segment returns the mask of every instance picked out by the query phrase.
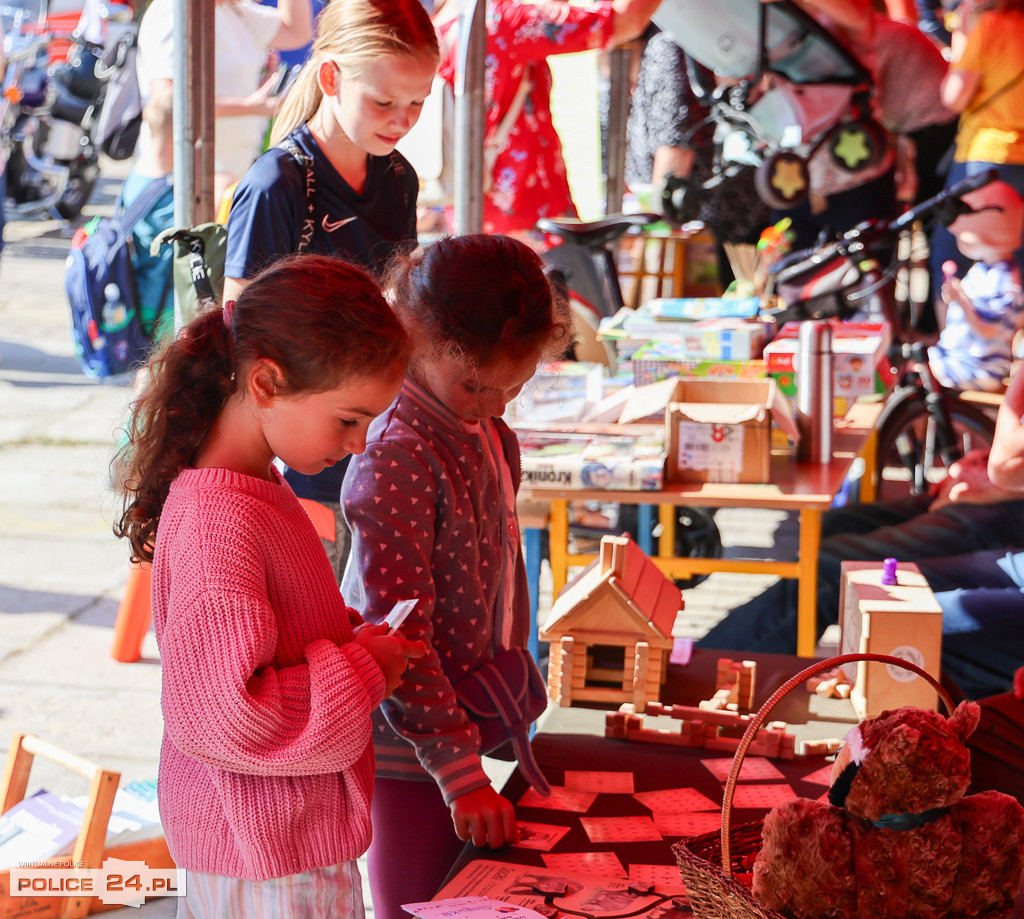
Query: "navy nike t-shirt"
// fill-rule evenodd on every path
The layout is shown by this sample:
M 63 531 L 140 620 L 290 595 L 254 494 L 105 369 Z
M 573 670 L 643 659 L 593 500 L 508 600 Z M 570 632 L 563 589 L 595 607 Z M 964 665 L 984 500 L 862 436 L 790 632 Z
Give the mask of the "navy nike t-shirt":
M 289 135 L 302 151 L 313 158 L 315 185 L 312 240 L 308 252 L 343 256 L 379 274 L 394 251 L 416 244 L 415 218 L 418 182 L 414 169 L 397 150 L 385 157 L 370 156 L 364 192 L 358 195 L 334 168 L 304 124 Z M 250 279 L 262 268 L 296 250 L 307 218 L 306 171 L 287 150 L 275 147 L 263 154 L 242 178 L 234 194 L 229 217 L 225 277 Z M 285 476 L 299 496 L 319 501 L 338 502 L 347 461 L 308 477 L 287 469 Z
M 364 193 L 357 195 L 324 155 L 305 124 L 288 135 L 302 151 L 313 158 L 315 182 L 314 230 L 309 252 L 344 256 L 379 273 L 395 249 L 416 241 L 415 218 L 418 181 L 412 166 L 396 151 L 385 157 L 370 156 Z M 248 279 L 274 260 L 296 251 L 307 213 L 304 170 L 288 151 L 275 147 L 263 154 L 246 173 L 235 191 L 229 216 L 225 277 Z

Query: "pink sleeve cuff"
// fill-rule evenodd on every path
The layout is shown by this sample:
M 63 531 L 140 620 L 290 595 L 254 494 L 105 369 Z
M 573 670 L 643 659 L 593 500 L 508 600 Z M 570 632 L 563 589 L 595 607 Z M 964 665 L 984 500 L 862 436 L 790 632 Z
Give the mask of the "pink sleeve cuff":
M 386 686 L 383 673 L 376 661 L 365 648 L 353 642 L 348 642 L 340 647 L 363 684 L 372 705 L 375 709 L 384 699 Z

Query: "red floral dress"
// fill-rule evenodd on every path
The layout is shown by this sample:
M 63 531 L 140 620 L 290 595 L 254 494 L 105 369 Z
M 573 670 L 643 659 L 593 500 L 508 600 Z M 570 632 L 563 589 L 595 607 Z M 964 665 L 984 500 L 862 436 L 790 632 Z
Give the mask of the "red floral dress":
M 601 49 L 610 44 L 613 12 L 610 0 L 601 0 L 585 8 L 554 0 L 528 4 L 513 0 L 489 0 L 486 21 L 487 37 L 485 87 L 487 136 L 495 130 L 513 102 L 527 69 L 531 87 L 521 112 L 511 130 L 506 148 L 497 154 L 491 189 L 484 199 L 484 233 L 508 233 L 532 229 L 540 216 L 577 216 L 568 185 L 561 143 L 552 123 L 550 111 L 551 74 L 545 60 L 548 55 Z M 450 85 L 454 83 L 457 44 L 454 31 L 457 27 L 457 18 L 438 27 L 444 53 L 439 73 Z

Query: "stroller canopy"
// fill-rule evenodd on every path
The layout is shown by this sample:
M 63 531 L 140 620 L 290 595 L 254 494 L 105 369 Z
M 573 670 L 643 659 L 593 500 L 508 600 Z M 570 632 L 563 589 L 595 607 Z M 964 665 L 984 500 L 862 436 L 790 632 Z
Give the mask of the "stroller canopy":
M 870 74 L 844 46 L 812 17 L 789 0 L 766 2 L 759 0 L 663 0 L 652 20 L 690 56 L 720 77 L 734 79 L 759 76 L 763 68 L 781 75 L 794 84 L 829 83 L 856 85 L 872 83 Z M 761 15 L 765 16 L 765 39 L 763 53 L 761 43 Z

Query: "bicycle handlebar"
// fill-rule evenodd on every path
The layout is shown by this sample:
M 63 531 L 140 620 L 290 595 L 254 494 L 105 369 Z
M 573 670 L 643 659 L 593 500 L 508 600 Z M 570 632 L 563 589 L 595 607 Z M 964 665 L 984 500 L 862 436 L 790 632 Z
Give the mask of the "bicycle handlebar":
M 963 196 L 997 180 L 998 174 L 994 168 L 985 172 L 964 179 L 908 210 L 893 221 L 876 220 L 860 224 L 836 239 L 808 250 L 802 250 L 780 260 L 769 270 L 778 283 L 785 283 L 810 270 L 819 270 L 834 259 L 848 257 L 854 250 L 854 246 L 864 247 L 879 240 L 896 237 L 918 220 L 925 221 L 933 217 L 947 227 L 960 215 L 974 212 L 971 206 L 962 200 Z
M 905 212 L 892 222 L 892 230 L 897 233 L 913 224 L 916 220 L 923 220 L 933 216 L 944 225 L 948 226 L 960 215 L 972 212 L 972 207 L 962 201 L 962 197 L 999 179 L 997 171 L 993 168 L 974 176 L 969 176 Z

